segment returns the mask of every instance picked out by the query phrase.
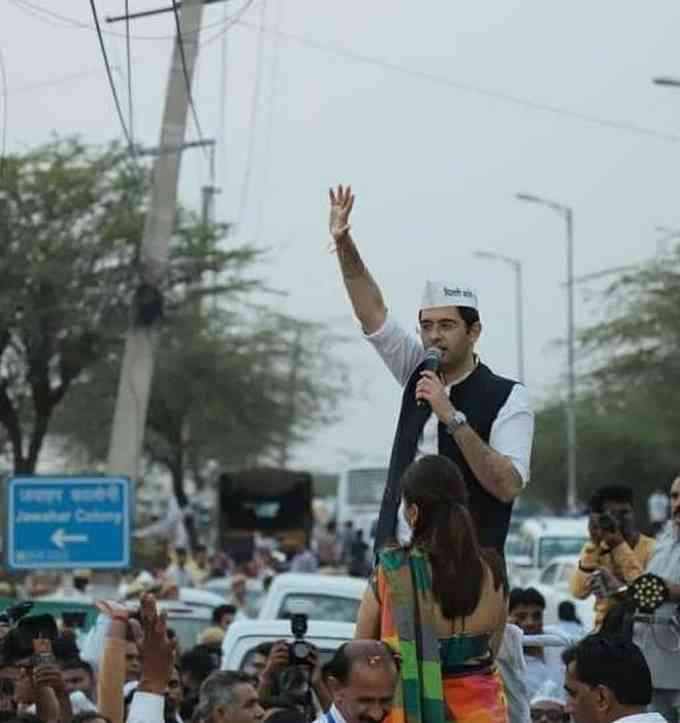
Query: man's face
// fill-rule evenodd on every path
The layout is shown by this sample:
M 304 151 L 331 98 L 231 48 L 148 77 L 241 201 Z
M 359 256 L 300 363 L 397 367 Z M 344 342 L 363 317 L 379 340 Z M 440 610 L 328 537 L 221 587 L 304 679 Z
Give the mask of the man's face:
M 178 711 L 183 701 L 183 690 L 181 677 L 177 669 L 173 668 L 172 673 L 167 686 L 166 695 L 176 712 Z
M 334 702 L 340 710 L 347 723 L 381 723 L 388 715 L 392 707 L 397 681 L 397 673 L 395 667 L 382 665 L 371 665 L 362 662 L 355 663 L 351 670 L 349 678 L 345 686 L 335 681 L 333 693 Z
M 564 706 L 552 701 L 538 701 L 530 706 L 530 715 L 532 723 L 563 723 L 568 717 L 565 713 Z
M 233 687 L 233 703 L 226 708 L 221 707 L 213 714 L 211 723 L 259 723 L 262 719 L 264 715 L 264 711 L 259 702 L 257 691 L 253 685 L 246 683 L 239 683 Z
M 66 690 L 69 694 L 75 691 L 80 691 L 85 694 L 88 698 L 92 699 L 94 688 L 92 676 L 86 669 L 81 668 L 65 669 L 63 674 Z
M 680 528 L 680 475 L 674 481 L 671 487 L 670 495 L 671 505 L 671 516 L 673 524 L 678 531 Z
M 200 567 L 204 567 L 207 563 L 208 558 L 206 550 L 197 550 L 194 554 L 194 560 L 196 564 Z
M 522 629 L 525 634 L 530 635 L 535 635 L 542 634 L 543 630 L 543 615 L 544 611 L 542 607 L 534 604 L 529 605 L 521 604 L 514 607 L 510 614 L 511 621 Z
M 223 613 L 219 621 L 219 626 L 227 631 L 229 627 L 234 621 L 234 614 L 230 613 Z
M 471 353 L 478 338 L 481 328 L 479 324 L 475 324 L 468 330 L 456 306 L 423 309 L 420 313 L 420 332 L 423 345 L 425 349 L 435 346 L 442 351 L 441 366 L 445 368 L 456 368 L 463 364 Z
M 133 642 L 128 641 L 126 645 L 126 673 L 125 682 L 136 680 L 138 680 L 141 672 L 141 661 L 137 645 Z
M 603 505 L 604 512 L 618 521 L 621 531 L 624 536 L 631 535 L 635 530 L 635 520 L 633 507 L 629 502 L 613 501 L 606 501 Z
M 565 690 L 567 694 L 567 702 L 565 711 L 571 715 L 575 723 L 597 723 L 601 721 L 600 708 L 601 686 L 592 687 L 579 680 L 576 669 L 576 664 L 573 660 L 567 668 L 565 679 Z
M 267 663 L 267 656 L 260 653 L 255 653 L 248 665 L 244 667 L 244 672 L 254 677 L 259 681 Z
M 186 565 L 187 559 L 187 555 L 186 551 L 176 551 L 176 558 L 178 567 L 182 568 Z

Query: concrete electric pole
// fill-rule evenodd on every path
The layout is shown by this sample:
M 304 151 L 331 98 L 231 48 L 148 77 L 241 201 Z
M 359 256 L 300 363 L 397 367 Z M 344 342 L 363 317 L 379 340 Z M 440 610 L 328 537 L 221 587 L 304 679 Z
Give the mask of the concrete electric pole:
M 143 440 L 162 310 L 162 284 L 167 272 L 170 239 L 174 229 L 180 161 L 183 148 L 190 100 L 189 93 L 199 46 L 198 42 L 205 0 L 185 0 L 182 4 L 178 36 L 175 40 L 157 155 L 153 165 L 150 206 L 146 217 L 141 252 L 141 278 L 133 306 L 131 324 L 126 339 L 108 457 L 108 473 L 114 475 L 122 475 L 137 479 Z

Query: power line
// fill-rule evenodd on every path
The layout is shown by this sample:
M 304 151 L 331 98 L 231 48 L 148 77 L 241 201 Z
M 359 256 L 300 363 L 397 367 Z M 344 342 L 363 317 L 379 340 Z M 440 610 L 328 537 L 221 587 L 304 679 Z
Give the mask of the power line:
M 57 77 L 50 80 L 11 88 L 8 92 L 9 95 L 36 90 L 69 82 L 97 74 L 98 75 L 103 71 L 98 67 L 87 71 Z M 114 65 L 112 69 L 116 69 Z
M 0 148 L 0 181 L 4 176 L 4 170 L 6 154 L 7 131 L 8 119 L 8 89 L 6 69 L 2 51 L 0 49 L 0 73 L 2 80 L 2 86 L 3 90 L 2 95 L 3 99 L 2 124 L 2 138 Z
M 642 135 L 660 140 L 674 142 L 680 141 L 680 135 L 660 131 L 635 124 L 602 118 L 559 106 L 555 106 L 525 97 L 501 91 L 494 90 L 468 83 L 456 81 L 448 78 L 423 71 L 416 70 L 388 61 L 375 58 L 356 52 L 321 43 L 293 33 L 278 31 L 277 34 L 289 41 L 327 53 L 415 78 L 480 96 L 490 98 L 529 109 L 548 113 L 581 121 L 585 123 L 615 130 Z M 237 23 L 247 28 L 274 34 L 272 30 L 241 19 Z
M 113 77 L 102 35 L 97 12 L 95 4 L 95 0 L 90 0 L 90 4 L 96 29 L 109 83 L 121 126 L 129 147 L 130 152 L 132 157 L 135 158 L 135 151 L 131 136 L 126 125 Z
M 128 92 L 128 120 L 131 139 L 134 139 L 134 127 L 133 106 L 132 83 L 131 45 L 130 34 L 129 0 L 125 0 L 125 9 L 126 21 L 125 25 L 126 43 L 127 84 Z
M 196 130 L 199 140 L 203 141 L 203 134 L 194 102 L 192 91 L 191 82 L 188 71 L 184 45 L 184 41 L 182 35 L 178 7 L 173 0 L 172 5 L 176 28 L 176 37 L 180 54 L 182 69 L 185 81 L 187 97 Z
M 254 161 L 258 113 L 263 64 L 265 32 L 265 24 L 267 8 L 267 0 L 263 0 L 261 7 L 260 26 L 260 31 L 258 35 L 257 55 L 255 76 L 251 106 L 249 127 L 250 131 L 246 159 L 245 173 L 242 186 L 237 220 L 238 224 L 243 224 L 249 196 Z
M 58 28 L 70 28 L 90 30 L 96 30 L 93 26 L 87 23 L 43 7 L 29 0 L 10 0 L 17 8 L 41 21 Z M 148 40 L 152 41 L 163 40 L 173 40 L 176 35 L 130 35 L 133 40 Z M 119 38 L 126 38 L 125 34 L 107 30 L 101 30 L 103 34 Z M 221 20 L 204 26 L 203 30 L 215 28 L 222 25 L 225 21 Z M 200 28 L 183 33 L 185 37 L 199 33 Z M 249 0 L 245 4 L 251 4 Z

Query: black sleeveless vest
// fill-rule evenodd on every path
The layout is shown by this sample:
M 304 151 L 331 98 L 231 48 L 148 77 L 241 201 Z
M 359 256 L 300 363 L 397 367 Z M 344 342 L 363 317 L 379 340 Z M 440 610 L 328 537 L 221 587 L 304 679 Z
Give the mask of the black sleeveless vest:
M 422 365 L 415 369 L 404 388 L 400 415 L 391 455 L 387 482 L 382 501 L 375 541 L 375 552 L 396 541 L 397 519 L 401 498 L 400 480 L 405 470 L 415 458 L 418 441 L 431 411 L 430 406 L 418 407 L 415 398 L 415 387 L 420 376 Z M 511 516 L 512 503 L 503 503 L 485 490 L 477 480 L 451 435 L 447 431 L 441 421 L 438 425 L 438 452 L 453 460 L 460 468 L 469 492 L 469 509 L 476 526 L 480 543 L 483 547 L 492 547 L 502 556 Z M 473 372 L 459 384 L 451 386 L 450 399 L 455 408 L 467 415 L 468 423 L 487 444 L 493 423 L 517 382 L 497 376 L 485 364 L 479 363 Z

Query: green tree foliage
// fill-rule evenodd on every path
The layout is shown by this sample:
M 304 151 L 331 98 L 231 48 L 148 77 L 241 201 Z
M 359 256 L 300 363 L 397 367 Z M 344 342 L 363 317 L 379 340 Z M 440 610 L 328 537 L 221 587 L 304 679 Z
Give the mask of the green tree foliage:
M 577 478 L 580 500 L 586 501 L 594 490 L 603 484 L 626 483 L 636 490 L 641 501 L 657 487 L 666 488 L 674 475 L 680 472 L 680 458 L 677 452 L 678 431 L 680 427 L 680 358 L 677 351 L 680 346 L 680 249 L 621 275 L 602 295 L 603 320 L 580 333 L 578 354 L 588 371 L 580 377 L 576 412 L 577 428 Z M 564 503 L 566 478 L 564 403 L 552 399 L 537 414 L 532 471 L 534 482 L 527 489 L 527 495 L 559 506 Z
M 105 148 L 89 148 L 76 140 L 56 140 L 24 155 L 7 157 L 0 183 L 0 267 L 4 271 L 0 298 L 0 441 L 5 441 L 15 473 L 33 473 L 53 414 L 75 382 L 86 382 L 93 367 L 114 357 L 127 327 L 132 298 L 139 285 L 138 259 L 148 192 L 146 173 L 130 165 L 125 152 L 115 144 Z M 245 280 L 241 271 L 257 254 L 248 247 L 225 253 L 217 248 L 217 229 L 200 225 L 192 215 L 180 210 L 172 243 L 169 272 L 162 291 L 170 314 L 198 294 L 248 290 L 256 282 Z M 207 271 L 221 272 L 224 282 L 219 288 L 199 289 L 194 284 Z

